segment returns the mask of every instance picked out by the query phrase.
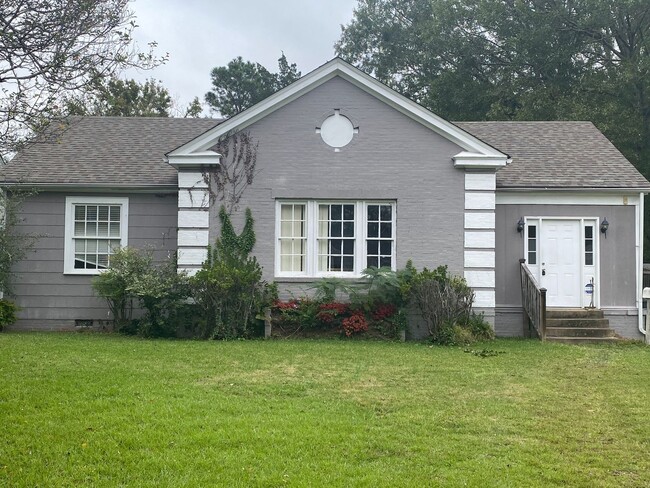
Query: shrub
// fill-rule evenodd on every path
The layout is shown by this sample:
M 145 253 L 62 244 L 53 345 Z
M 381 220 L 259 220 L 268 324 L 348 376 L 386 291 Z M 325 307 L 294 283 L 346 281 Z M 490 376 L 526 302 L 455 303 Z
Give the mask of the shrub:
M 208 251 L 208 258 L 201 269 L 190 281 L 192 296 L 204 312 L 204 326 L 201 336 L 222 339 L 244 338 L 252 336 L 256 328 L 257 318 L 265 307 L 272 305 L 277 296 L 277 289 L 262 280 L 262 269 L 255 257 L 249 256 L 255 241 L 251 211 L 246 209 L 246 224 L 241 235 L 237 236 L 234 231 L 229 217 L 222 206 L 219 215 L 221 222 L 221 236 Z
M 179 324 L 177 319 L 187 297 L 187 276 L 177 273 L 175 257 L 171 257 L 158 265 L 154 265 L 152 252 L 148 250 L 139 250 L 127 247 L 116 251 L 111 257 L 110 268 L 93 278 L 92 285 L 98 295 L 105 298 L 115 321 L 115 329 L 123 333 L 157 337 L 167 337 L 176 335 Z M 133 300 L 138 300 L 139 305 L 146 312 L 142 319 L 132 319 Z
M 341 323 L 343 331 L 347 337 L 363 332 L 367 331 L 369 327 L 365 315 L 361 312 L 357 311 L 352 313 L 352 315 L 346 318 L 342 319 Z
M 111 257 L 109 268 L 92 279 L 92 286 L 97 295 L 105 299 L 113 316 L 116 331 L 127 330 L 132 317 L 134 294 L 130 288 L 136 278 L 148 272 L 152 263 L 151 255 L 143 253 L 133 248 L 126 247 L 116 251 Z
M 467 324 L 470 318 L 473 300 L 473 292 L 464 279 L 460 277 L 447 275 L 447 266 L 440 266 L 432 271 L 424 268 L 422 272 L 414 272 L 409 289 L 413 301 L 421 313 L 423 318 L 427 325 L 428 331 L 431 337 L 435 338 L 439 336 L 441 327 L 445 324 Z
M 13 324 L 17 319 L 17 314 L 19 307 L 14 303 L 6 299 L 0 299 L 0 331 L 2 331 L 5 326 Z

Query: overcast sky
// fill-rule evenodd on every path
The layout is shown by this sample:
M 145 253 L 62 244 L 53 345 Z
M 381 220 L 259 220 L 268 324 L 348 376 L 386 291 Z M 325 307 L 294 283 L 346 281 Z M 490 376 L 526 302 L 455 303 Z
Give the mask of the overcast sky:
M 339 38 L 342 25 L 350 21 L 357 0 L 136 0 L 131 5 L 139 26 L 135 32 L 135 41 L 143 51 L 149 41 L 156 40 L 159 53 L 169 52 L 169 62 L 153 71 L 140 72 L 130 71 L 123 76 L 142 81 L 152 77 L 160 81 L 182 105 L 186 105 L 197 95 L 203 102 L 203 96 L 211 88 L 210 73 L 212 68 L 225 65 L 238 55 L 249 61 L 258 62 L 273 72 L 277 72 L 277 60 L 283 51 L 290 63 L 296 63 L 303 75 L 334 57 L 334 44 Z

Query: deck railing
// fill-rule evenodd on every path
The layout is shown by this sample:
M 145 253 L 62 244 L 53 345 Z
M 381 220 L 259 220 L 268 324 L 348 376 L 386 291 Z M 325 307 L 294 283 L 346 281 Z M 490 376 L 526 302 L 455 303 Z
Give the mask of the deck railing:
M 546 289 L 540 287 L 526 264 L 525 259 L 519 259 L 520 265 L 520 273 L 522 296 L 522 305 L 524 312 L 524 319 L 530 330 L 534 331 L 541 340 L 545 340 L 546 328 Z

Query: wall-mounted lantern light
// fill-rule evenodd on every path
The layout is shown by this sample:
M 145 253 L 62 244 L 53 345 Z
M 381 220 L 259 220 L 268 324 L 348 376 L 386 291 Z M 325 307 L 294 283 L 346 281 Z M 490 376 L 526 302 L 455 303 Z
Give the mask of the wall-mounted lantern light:
M 607 220 L 607 218 L 604 218 L 601 223 L 600 228 L 601 233 L 606 237 L 608 228 L 609 228 L 609 223 Z
M 520 233 L 524 230 L 525 226 L 525 222 L 523 218 L 524 217 L 520 217 L 519 222 L 518 220 L 516 228 L 518 233 Z

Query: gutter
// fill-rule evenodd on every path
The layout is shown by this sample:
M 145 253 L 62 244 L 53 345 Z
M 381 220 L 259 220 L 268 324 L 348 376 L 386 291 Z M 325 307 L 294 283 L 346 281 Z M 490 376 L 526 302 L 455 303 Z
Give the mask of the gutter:
M 178 189 L 177 184 L 170 184 L 166 185 L 156 184 L 140 184 L 136 185 L 128 184 L 85 183 L 48 183 L 26 182 L 12 182 L 0 181 L 0 188 L 24 188 L 56 191 L 97 192 L 101 191 L 108 192 L 147 192 L 151 193 L 164 192 L 176 192 Z

